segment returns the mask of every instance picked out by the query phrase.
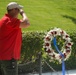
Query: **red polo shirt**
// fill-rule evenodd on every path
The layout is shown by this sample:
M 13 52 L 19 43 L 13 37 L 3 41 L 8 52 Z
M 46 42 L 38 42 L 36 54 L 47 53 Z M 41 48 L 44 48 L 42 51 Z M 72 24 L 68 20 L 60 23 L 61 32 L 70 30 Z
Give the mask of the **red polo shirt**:
M 9 60 L 13 58 L 15 59 L 19 59 L 20 57 L 21 43 L 22 39 L 21 32 L 21 28 L 19 28 L 20 22 L 20 20 L 16 18 L 13 18 L 7 14 L 5 14 L 5 15 L 0 21 L 0 60 Z

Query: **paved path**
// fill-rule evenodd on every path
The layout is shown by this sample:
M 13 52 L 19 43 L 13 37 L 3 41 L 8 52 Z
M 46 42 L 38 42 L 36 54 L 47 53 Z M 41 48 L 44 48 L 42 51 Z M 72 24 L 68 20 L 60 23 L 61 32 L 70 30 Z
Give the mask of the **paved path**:
M 54 72 L 42 73 L 42 75 L 62 75 L 62 72 L 60 70 L 59 72 L 55 73 L 57 72 Z M 67 72 L 66 70 L 66 75 L 76 75 L 76 70 L 68 70 Z M 28 73 L 30 74 L 18 74 L 21 75 L 40 75 L 38 74 L 34 74 Z

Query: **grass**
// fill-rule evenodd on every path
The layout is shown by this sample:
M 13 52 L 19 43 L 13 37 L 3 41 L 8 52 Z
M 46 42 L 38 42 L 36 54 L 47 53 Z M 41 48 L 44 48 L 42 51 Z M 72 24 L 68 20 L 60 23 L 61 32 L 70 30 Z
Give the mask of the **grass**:
M 30 21 L 30 25 L 31 24 L 29 28 L 25 29 L 22 30 L 24 31 L 45 31 L 51 29 L 49 28 L 57 27 L 62 28 L 64 30 L 68 31 L 72 32 L 70 31 L 75 31 L 76 29 L 76 0 L 13 0 L 14 1 L 19 3 L 20 4 L 24 6 L 24 8 L 23 8 L 27 15 Z M 1 10 L 0 14 L 0 18 L 5 14 L 6 10 L 6 6 L 9 2 L 13 1 L 11 0 L 0 0 L 0 10 Z M 21 18 L 20 16 L 19 18 Z

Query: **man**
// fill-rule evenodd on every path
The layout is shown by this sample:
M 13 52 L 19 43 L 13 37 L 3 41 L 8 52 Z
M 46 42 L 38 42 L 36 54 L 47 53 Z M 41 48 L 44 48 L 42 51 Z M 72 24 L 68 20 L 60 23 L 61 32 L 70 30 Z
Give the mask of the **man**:
M 29 24 L 30 26 L 29 21 L 26 15 L 23 10 L 22 11 L 23 6 L 19 5 L 15 2 L 12 2 L 8 4 L 7 7 L 7 14 L 5 14 L 5 15 L 0 21 L 0 64 L 1 70 L 0 71 L 5 74 L 2 75 L 18 75 L 17 61 L 20 57 L 21 43 L 22 39 L 21 32 L 21 28 L 25 28 L 29 26 Z M 19 12 L 22 17 L 22 20 L 20 20 L 19 21 L 18 16 Z

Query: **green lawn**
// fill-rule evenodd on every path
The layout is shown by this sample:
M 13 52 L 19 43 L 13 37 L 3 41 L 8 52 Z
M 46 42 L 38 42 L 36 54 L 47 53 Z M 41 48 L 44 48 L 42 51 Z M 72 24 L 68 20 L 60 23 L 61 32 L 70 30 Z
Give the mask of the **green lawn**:
M 45 31 L 53 27 L 58 27 L 63 29 L 67 31 L 71 31 L 69 32 L 76 30 L 76 0 L 0 0 L 0 18 L 5 14 L 6 10 L 6 6 L 9 2 L 14 1 L 15 1 L 24 6 L 24 9 L 30 21 L 30 25 L 31 24 L 29 28 L 25 29 L 22 30 L 25 31 Z M 21 18 L 20 16 L 19 18 Z

